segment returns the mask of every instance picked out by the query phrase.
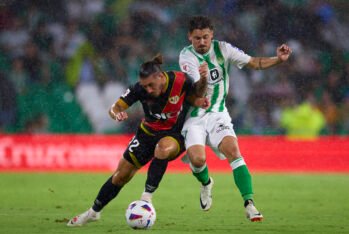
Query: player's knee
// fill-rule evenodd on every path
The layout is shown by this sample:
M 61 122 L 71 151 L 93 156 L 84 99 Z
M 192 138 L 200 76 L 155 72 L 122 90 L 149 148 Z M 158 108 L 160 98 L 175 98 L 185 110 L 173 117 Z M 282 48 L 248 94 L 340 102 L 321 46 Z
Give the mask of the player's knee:
M 163 148 L 159 149 L 158 149 L 155 154 L 155 157 L 159 159 L 167 159 L 171 158 L 174 153 L 169 149 Z
M 190 159 L 191 164 L 196 167 L 201 167 L 205 165 L 206 161 L 205 157 L 201 156 L 195 157 L 194 155 L 193 157 L 189 157 Z
M 175 146 L 171 145 L 162 144 L 158 144 L 156 147 L 155 152 L 155 157 L 159 159 L 169 159 L 175 156 L 177 151 L 178 151 Z
M 191 164 L 196 167 L 201 167 L 205 165 L 206 161 L 206 159 L 205 148 L 201 146 L 198 145 L 190 147 L 187 151 L 187 153 L 189 157 Z
M 225 153 L 226 158 L 230 160 L 231 161 L 232 161 L 240 157 L 241 157 L 240 152 L 237 150 L 232 149 L 228 151 Z
M 220 152 L 224 154 L 225 157 L 229 160 L 234 160 L 240 157 L 242 157 L 241 156 L 238 145 L 233 143 L 227 144 L 227 142 L 223 142 L 219 147 Z

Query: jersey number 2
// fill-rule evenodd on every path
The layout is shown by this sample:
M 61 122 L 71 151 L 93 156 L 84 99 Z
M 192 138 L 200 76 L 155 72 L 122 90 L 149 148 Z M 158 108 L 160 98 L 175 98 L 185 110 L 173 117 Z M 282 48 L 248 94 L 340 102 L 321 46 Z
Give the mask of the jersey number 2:
M 129 151 L 132 152 L 133 152 L 133 148 L 138 147 L 140 144 L 138 140 L 133 137 L 133 138 L 130 143 L 129 146 Z

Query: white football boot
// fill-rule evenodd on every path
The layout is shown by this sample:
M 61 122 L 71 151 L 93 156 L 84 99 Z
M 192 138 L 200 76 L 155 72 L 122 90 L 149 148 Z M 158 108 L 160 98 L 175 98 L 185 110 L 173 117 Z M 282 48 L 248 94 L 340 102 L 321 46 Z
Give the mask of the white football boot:
M 263 215 L 258 211 L 254 205 L 253 201 L 251 200 L 249 200 L 247 206 L 245 207 L 246 217 L 252 222 L 261 222 L 263 219 Z
M 67 226 L 71 227 L 75 227 L 82 226 L 88 223 L 89 222 L 91 222 L 99 220 L 101 216 L 100 212 L 96 212 L 91 208 L 85 212 L 81 214 L 76 216 L 70 220 L 69 221 L 67 224 Z
M 204 211 L 208 211 L 210 208 L 212 204 L 212 190 L 211 192 L 214 182 L 211 176 L 210 178 L 210 183 L 208 185 L 204 186 L 202 184 L 201 188 L 200 197 L 200 201 L 201 209 Z

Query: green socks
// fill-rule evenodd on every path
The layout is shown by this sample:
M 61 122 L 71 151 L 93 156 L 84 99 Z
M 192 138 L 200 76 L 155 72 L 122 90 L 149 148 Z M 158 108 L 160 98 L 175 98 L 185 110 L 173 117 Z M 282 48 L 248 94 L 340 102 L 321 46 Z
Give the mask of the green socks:
M 230 165 L 231 166 L 233 170 L 233 174 L 235 183 L 239 190 L 244 200 L 245 201 L 251 199 L 252 201 L 253 197 L 252 181 L 250 173 L 243 158 L 242 157 L 233 161 Z M 199 168 L 194 167 L 191 163 L 190 166 L 193 174 L 202 185 L 206 185 L 209 183 L 210 179 L 208 171 L 208 168 L 206 164 L 203 166 Z
M 239 158 L 235 160 L 230 164 L 233 170 L 233 174 L 235 183 L 237 186 L 244 200 L 253 199 L 253 195 L 252 182 L 251 176 L 245 162 L 243 158 Z
M 193 174 L 197 179 L 197 180 L 201 182 L 202 185 L 206 185 L 208 184 L 210 179 L 209 177 L 208 168 L 206 164 L 206 162 L 204 166 L 203 166 L 199 168 L 194 167 L 190 162 L 190 166 Z

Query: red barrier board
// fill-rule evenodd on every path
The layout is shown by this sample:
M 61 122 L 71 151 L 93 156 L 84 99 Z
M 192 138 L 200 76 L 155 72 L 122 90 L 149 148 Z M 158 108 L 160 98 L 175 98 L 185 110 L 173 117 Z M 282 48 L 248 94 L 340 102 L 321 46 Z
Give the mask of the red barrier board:
M 126 135 L 114 136 L 92 135 L 0 135 L 0 170 L 14 170 L 31 171 L 35 170 L 56 171 L 82 170 L 91 171 L 110 171 L 114 170 L 126 147 L 131 137 Z
M 129 142 L 132 136 L 128 135 L 0 135 L 0 171 L 80 171 L 112 171 L 116 168 L 117 164 Z M 239 143 L 241 152 L 252 172 L 340 172 L 349 173 L 349 137 L 341 137 L 337 136 L 329 137 L 322 137 L 316 140 L 310 141 L 299 141 L 289 140 L 282 136 L 239 136 Z M 211 171 L 222 171 L 227 172 L 232 170 L 226 160 L 221 161 L 214 154 L 210 148 L 207 148 L 207 162 Z M 169 164 L 169 171 L 175 171 L 190 172 L 189 167 L 178 159 Z
M 301 141 L 289 140 L 283 136 L 275 137 L 270 137 L 266 136 L 262 137 L 257 137 L 239 137 L 239 143 L 241 152 L 244 156 L 251 170 L 260 171 L 277 171 L 281 172 L 285 171 L 302 172 L 349 172 L 349 137 L 329 136 L 331 137 L 322 137 L 316 140 L 299 140 Z

